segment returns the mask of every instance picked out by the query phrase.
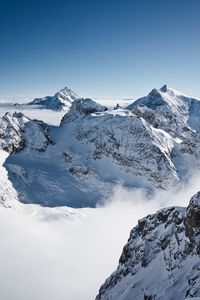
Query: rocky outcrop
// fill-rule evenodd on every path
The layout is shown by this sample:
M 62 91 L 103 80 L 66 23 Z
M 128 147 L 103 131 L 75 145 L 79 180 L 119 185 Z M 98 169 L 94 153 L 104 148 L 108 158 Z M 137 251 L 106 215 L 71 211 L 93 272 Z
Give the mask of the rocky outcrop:
M 194 252 L 195 251 L 199 256 L 200 254 L 200 246 L 199 242 L 200 232 L 200 192 L 199 192 L 192 198 L 188 207 L 185 221 L 185 229 L 186 235 L 189 239 L 191 243 L 190 244 L 190 250 Z
M 0 121 L 0 148 L 4 150 L 9 153 L 16 153 L 22 151 L 26 146 L 33 150 L 40 151 L 45 151 L 48 144 L 53 143 L 49 135 L 49 126 L 42 121 L 32 120 L 26 117 L 23 113 L 20 112 L 11 114 L 7 112 Z
M 25 125 L 25 124 L 30 120 L 21 113 L 14 113 L 12 116 L 10 113 L 6 113 L 0 121 L 0 148 L 10 153 L 14 152 L 15 151 L 19 151 L 23 149 L 24 145 L 22 135 Z
M 117 270 L 110 276 L 102 286 L 96 299 L 99 300 L 109 300 L 113 299 L 120 300 L 129 300 L 154 299 L 158 300 L 181 299 L 192 297 L 200 297 L 200 253 L 199 249 L 200 229 L 200 191 L 191 199 L 187 209 L 183 208 L 175 207 L 160 210 L 155 214 L 138 221 L 138 225 L 131 231 L 129 239 L 122 252 Z

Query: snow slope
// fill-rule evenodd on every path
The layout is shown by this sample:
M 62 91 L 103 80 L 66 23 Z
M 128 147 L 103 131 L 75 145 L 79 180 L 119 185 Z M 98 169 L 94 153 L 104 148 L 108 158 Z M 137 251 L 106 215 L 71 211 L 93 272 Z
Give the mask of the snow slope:
M 102 286 L 96 299 L 100 300 L 142 300 L 140 299 L 172 300 L 176 299 L 183 300 L 187 298 L 200 297 L 200 248 L 199 244 L 200 234 L 200 191 L 191 199 L 187 208 L 173 207 L 162 209 L 153 215 L 149 215 L 145 218 L 138 221 L 138 225 L 131 231 L 129 239 L 122 252 L 117 270 L 108 278 Z
M 0 120 L 0 147 L 10 153 L 5 163 L 9 178 L 17 192 L 21 201 L 27 203 L 35 203 L 47 206 L 55 206 L 68 205 L 74 207 L 83 207 L 88 206 L 93 207 L 102 202 L 111 195 L 114 187 L 119 184 L 132 189 L 140 187 L 151 193 L 157 188 L 164 189 L 175 186 L 181 182 L 187 181 L 191 173 L 200 168 L 200 133 L 198 127 L 198 109 L 199 101 L 185 96 L 166 87 L 163 87 L 159 90 L 153 90 L 148 96 L 138 100 L 126 109 L 118 107 L 114 109 L 98 104 L 91 99 L 80 99 L 74 100 L 68 113 L 63 117 L 60 126 L 51 126 L 39 121 L 25 117 L 22 113 L 7 114 Z

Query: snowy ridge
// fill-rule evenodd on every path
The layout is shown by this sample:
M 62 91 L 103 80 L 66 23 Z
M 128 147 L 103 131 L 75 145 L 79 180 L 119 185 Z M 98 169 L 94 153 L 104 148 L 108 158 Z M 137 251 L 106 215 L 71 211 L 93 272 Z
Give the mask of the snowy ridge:
M 148 216 L 138 221 L 138 225 L 131 231 L 129 239 L 122 252 L 117 270 L 110 276 L 102 286 L 96 299 L 99 300 L 132 300 L 150 299 L 153 300 L 169 300 L 178 299 L 182 300 L 195 297 L 200 297 L 200 248 L 199 244 L 200 234 L 200 191 L 191 199 L 188 208 L 172 207 L 158 211 L 156 214 Z
M 68 205 L 74 207 L 94 206 L 111 195 L 113 188 L 118 184 L 131 188 L 142 188 L 148 191 L 152 192 L 157 188 L 165 189 L 176 185 L 180 182 L 187 181 L 192 171 L 198 170 L 200 166 L 200 126 L 198 116 L 199 101 L 185 96 L 165 86 L 158 90 L 154 90 L 146 97 L 139 99 L 126 109 L 118 107 L 111 109 L 97 103 L 91 99 L 78 99 L 74 100 L 68 113 L 63 117 L 60 126 L 49 126 L 43 122 L 27 118 L 21 113 L 7 114 L 0 120 L 0 147 L 10 153 L 5 163 L 9 178 L 19 195 L 21 201 L 27 203 L 36 203 L 45 206 L 55 206 Z
M 38 105 L 43 107 L 43 108 L 55 110 L 59 111 L 62 110 L 69 111 L 70 108 L 73 101 L 79 98 L 80 97 L 76 94 L 70 89 L 66 87 L 62 89 L 53 96 L 48 96 L 41 98 L 37 98 L 27 104 L 32 105 Z
M 145 97 L 139 99 L 134 102 L 127 107 L 127 109 L 134 110 L 139 114 L 147 118 L 151 116 L 151 121 L 154 126 L 161 128 L 178 136 L 182 134 L 184 130 L 190 130 L 194 131 L 199 130 L 200 126 L 200 101 L 197 99 L 191 98 L 180 93 L 164 85 L 164 86 L 159 89 L 154 89 Z

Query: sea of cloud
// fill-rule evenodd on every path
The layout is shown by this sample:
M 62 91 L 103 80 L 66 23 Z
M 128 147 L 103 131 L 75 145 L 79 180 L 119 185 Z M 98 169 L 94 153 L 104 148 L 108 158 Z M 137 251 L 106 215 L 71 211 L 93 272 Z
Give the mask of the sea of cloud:
M 186 206 L 191 196 L 199 189 L 198 177 L 196 174 L 187 185 L 182 186 L 178 191 L 158 191 L 151 200 L 147 199 L 142 190 L 127 190 L 120 186 L 116 187 L 111 198 L 101 207 L 94 209 L 79 209 L 78 213 L 83 212 L 84 217 L 76 218 L 72 221 L 65 218 L 42 219 L 37 213 L 37 209 L 34 214 L 27 211 L 20 211 L 0 208 L 0 235 L 1 239 L 0 254 L 0 289 L 1 299 L 8 300 L 86 300 L 94 300 L 100 286 L 104 281 L 116 268 L 122 249 L 128 238 L 130 231 L 139 219 L 150 213 L 156 212 L 159 208 L 173 205 Z
M 67 112 L 63 111 L 53 111 L 49 109 L 44 109 L 33 106 L 28 105 L 14 106 L 13 103 L 17 102 L 22 104 L 23 103 L 28 103 L 27 99 L 23 101 L 21 98 L 20 100 L 10 98 L 1 100 L 3 99 L 0 98 L 0 118 L 8 111 L 11 113 L 18 112 L 20 111 L 28 117 L 32 119 L 36 119 L 41 120 L 49 124 L 54 125 L 59 125 L 62 118 L 65 114 Z M 126 106 L 130 104 L 131 100 L 121 99 L 115 99 L 117 98 L 110 99 L 94 98 L 94 100 L 102 104 L 113 108 L 117 103 L 121 106 Z M 30 97 L 29 101 L 33 100 Z
M 11 114 L 15 112 L 21 112 L 28 117 L 32 119 L 36 119 L 41 120 L 51 125 L 59 125 L 62 118 L 65 114 L 67 112 L 61 111 L 55 111 L 44 109 L 35 108 L 32 106 L 25 105 L 20 107 L 16 107 L 9 103 L 0 103 L 0 118 L 4 116 L 6 112 L 10 112 Z

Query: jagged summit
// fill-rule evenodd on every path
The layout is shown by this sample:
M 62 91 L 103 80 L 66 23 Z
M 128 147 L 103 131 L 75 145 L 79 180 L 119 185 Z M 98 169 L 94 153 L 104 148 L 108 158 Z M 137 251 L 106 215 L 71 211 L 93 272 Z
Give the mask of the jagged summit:
M 189 98 L 189 96 L 187 96 L 171 87 L 170 87 L 166 84 L 165 84 L 159 88 L 158 91 L 162 93 L 172 93 L 177 95 L 181 95 L 186 97 Z
M 132 103 L 127 108 L 145 119 L 149 122 L 149 118 L 151 118 L 151 124 L 155 127 L 163 129 L 170 133 L 175 134 L 179 136 L 182 134 L 184 128 L 188 128 L 188 130 L 199 130 L 200 124 L 200 101 L 197 99 L 188 97 L 181 93 L 171 88 L 170 89 L 166 84 L 159 89 L 153 89 L 147 96 L 140 98 Z
M 157 107 L 162 105 L 177 106 L 182 102 L 187 102 L 191 99 L 190 98 L 179 92 L 169 87 L 165 84 L 159 89 L 153 88 L 155 89 L 151 90 L 147 96 L 140 98 L 128 106 L 128 109 L 131 109 L 138 105 L 145 105 L 150 108 L 155 109 Z
M 69 111 L 70 108 L 73 101 L 79 98 L 79 96 L 70 89 L 66 87 L 62 89 L 53 96 L 48 96 L 41 98 L 37 98 L 30 102 L 29 105 L 39 105 L 44 107 L 45 108 L 55 110 L 62 110 Z
M 164 85 L 160 88 L 161 91 L 165 93 L 166 91 L 167 93 L 168 88 L 166 84 Z
M 165 97 L 169 96 L 173 97 L 178 96 L 183 96 L 187 97 L 184 94 L 170 87 L 166 84 L 159 88 L 160 89 L 155 88 L 149 92 L 148 96 L 155 95 L 160 95 L 160 96 L 165 98 Z
M 159 90 L 163 93 L 173 93 L 179 95 L 183 95 L 184 97 L 184 94 L 170 87 L 166 84 L 164 84 Z
M 55 96 L 59 97 L 61 99 L 71 99 L 71 102 L 74 101 L 74 100 L 79 98 L 79 96 L 77 94 L 67 87 L 64 87 L 64 88 L 60 90 L 60 91 L 55 94 Z

